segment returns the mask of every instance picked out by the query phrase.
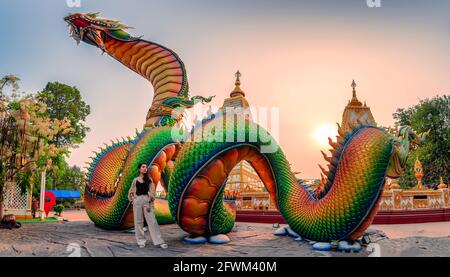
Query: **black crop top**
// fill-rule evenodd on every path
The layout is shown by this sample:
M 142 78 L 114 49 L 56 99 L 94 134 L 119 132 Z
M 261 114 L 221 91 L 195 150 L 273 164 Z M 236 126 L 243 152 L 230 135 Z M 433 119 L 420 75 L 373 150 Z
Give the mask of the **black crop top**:
M 137 180 L 136 181 L 136 195 L 138 196 L 143 195 L 147 195 L 149 191 L 150 187 L 150 183 L 149 181 L 142 183 Z

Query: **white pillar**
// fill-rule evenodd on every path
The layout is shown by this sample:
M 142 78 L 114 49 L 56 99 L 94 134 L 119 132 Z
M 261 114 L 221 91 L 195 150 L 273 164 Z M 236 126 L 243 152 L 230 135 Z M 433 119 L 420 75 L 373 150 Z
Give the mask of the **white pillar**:
M 46 177 L 46 172 L 44 169 L 41 173 L 41 181 L 40 198 L 40 211 L 41 213 L 40 218 L 42 221 L 45 220 L 45 213 L 44 209 L 45 197 Z

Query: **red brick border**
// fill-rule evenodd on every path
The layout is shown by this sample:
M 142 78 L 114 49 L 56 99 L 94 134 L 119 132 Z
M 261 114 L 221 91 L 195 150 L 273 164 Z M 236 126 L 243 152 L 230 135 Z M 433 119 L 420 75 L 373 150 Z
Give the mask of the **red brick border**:
M 450 221 L 450 207 L 445 209 L 410 210 L 412 211 L 403 210 L 401 211 L 379 211 L 374 219 L 373 224 L 403 224 L 416 223 L 437 222 Z M 278 211 L 237 211 L 236 220 L 239 222 L 274 223 L 286 223 Z

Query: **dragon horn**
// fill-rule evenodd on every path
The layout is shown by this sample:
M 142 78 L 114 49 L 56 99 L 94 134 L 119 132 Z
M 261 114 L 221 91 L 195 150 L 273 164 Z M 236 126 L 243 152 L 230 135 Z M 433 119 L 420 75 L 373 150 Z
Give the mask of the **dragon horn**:
M 319 167 L 324 175 L 328 176 L 329 172 L 319 164 Z
M 337 154 L 337 151 L 334 149 L 329 149 L 329 150 L 332 155 L 333 156 Z
M 330 162 L 334 159 L 332 157 L 328 157 L 325 152 L 324 153 L 321 149 L 320 153 L 321 152 L 324 158 L 327 162 Z
M 324 176 L 321 172 L 320 174 L 322 183 L 325 184 L 326 182 L 326 176 Z
M 423 144 L 424 143 L 426 138 L 429 136 L 431 129 L 429 129 L 429 130 L 423 133 L 417 134 L 417 136 L 419 140 L 419 144 Z
M 429 130 L 425 132 L 418 135 L 421 139 L 424 139 L 429 136 L 429 135 L 431 131 L 431 129 L 429 129 Z
M 339 143 L 344 141 L 344 137 L 340 136 L 341 135 L 337 135 L 336 138 L 338 143 Z
M 333 142 L 333 140 L 329 137 L 328 136 L 328 141 L 330 146 L 331 146 L 335 149 L 337 149 L 340 145 L 339 143 Z
M 97 13 L 87 13 L 87 16 L 95 18 L 97 18 L 97 17 L 99 14 L 99 12 L 95 12 Z
M 344 131 L 340 125 L 339 123 L 336 123 L 338 128 L 337 130 L 339 135 L 342 137 L 346 136 L 345 135 L 345 132 Z

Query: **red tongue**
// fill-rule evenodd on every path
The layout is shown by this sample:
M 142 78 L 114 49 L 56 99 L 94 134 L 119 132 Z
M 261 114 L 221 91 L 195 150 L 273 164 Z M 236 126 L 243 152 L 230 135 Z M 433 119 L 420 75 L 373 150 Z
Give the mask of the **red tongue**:
M 89 26 L 89 22 L 87 22 L 87 21 L 80 18 L 77 18 L 73 20 L 72 23 L 78 27 L 84 28 L 85 27 Z

